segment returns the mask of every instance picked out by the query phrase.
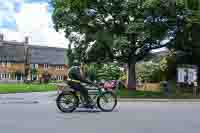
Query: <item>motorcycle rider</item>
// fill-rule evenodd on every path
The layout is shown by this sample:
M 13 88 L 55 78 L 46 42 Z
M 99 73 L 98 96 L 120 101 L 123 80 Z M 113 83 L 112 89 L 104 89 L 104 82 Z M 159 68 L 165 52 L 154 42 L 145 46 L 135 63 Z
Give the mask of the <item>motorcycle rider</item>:
M 85 67 L 82 63 L 81 65 L 77 63 L 75 63 L 74 66 L 71 67 L 68 72 L 68 78 L 73 79 L 71 80 L 76 80 L 80 81 L 80 83 L 78 87 L 80 91 L 80 92 L 84 98 L 84 99 L 86 103 L 85 102 L 84 106 L 89 107 L 93 106 L 92 105 L 90 98 L 89 100 L 88 92 L 87 88 L 82 85 L 81 83 L 90 84 L 94 84 L 86 79 L 87 76 Z

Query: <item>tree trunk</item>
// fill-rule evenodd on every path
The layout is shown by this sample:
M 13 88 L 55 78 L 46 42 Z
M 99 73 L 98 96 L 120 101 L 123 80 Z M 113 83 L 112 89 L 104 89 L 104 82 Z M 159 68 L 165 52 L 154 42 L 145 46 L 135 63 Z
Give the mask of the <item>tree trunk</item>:
M 136 90 L 136 73 L 135 68 L 136 62 L 137 61 L 133 60 L 132 61 L 128 63 L 128 68 L 127 77 L 128 75 L 127 80 L 127 86 L 129 90 Z

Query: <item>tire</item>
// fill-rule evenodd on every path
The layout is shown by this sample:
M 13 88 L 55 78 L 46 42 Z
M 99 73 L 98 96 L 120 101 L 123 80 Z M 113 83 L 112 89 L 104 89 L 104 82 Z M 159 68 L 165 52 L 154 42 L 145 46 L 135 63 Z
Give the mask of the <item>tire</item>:
M 79 103 L 79 99 L 77 95 L 75 93 L 71 92 L 67 92 L 63 93 L 59 94 L 59 95 L 56 100 L 56 103 L 59 110 L 65 113 L 71 113 L 72 112 L 78 107 Z M 63 107 L 61 104 L 62 101 L 61 101 L 63 97 L 64 97 L 68 96 L 67 97 L 71 96 L 70 100 L 71 99 L 75 99 L 74 100 L 72 103 L 73 105 L 67 108 Z M 67 101 L 63 101 L 65 102 Z M 67 103 L 63 103 L 65 104 Z
M 117 96 L 112 92 L 108 91 L 103 93 L 98 97 L 97 102 L 97 104 L 98 108 L 102 110 L 104 112 L 112 112 L 115 108 L 117 105 Z M 112 107 L 108 109 L 104 108 L 102 104 L 101 105 L 101 101 L 106 95 L 110 95 L 114 100 L 114 103 Z

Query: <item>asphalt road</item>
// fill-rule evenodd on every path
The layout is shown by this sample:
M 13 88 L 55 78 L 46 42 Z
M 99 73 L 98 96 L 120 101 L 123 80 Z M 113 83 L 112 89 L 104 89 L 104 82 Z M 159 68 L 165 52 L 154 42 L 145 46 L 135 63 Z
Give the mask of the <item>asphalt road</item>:
M 61 133 L 59 132 L 66 133 L 196 133 L 200 132 L 200 103 L 184 103 L 180 102 L 176 103 L 166 102 L 127 102 L 119 103 L 116 110 L 113 112 L 108 113 L 96 111 L 91 111 L 77 110 L 76 112 L 68 114 L 62 113 L 57 109 L 55 103 L 48 103 L 43 102 L 37 103 L 28 104 L 18 103 L 0 104 L 0 132 L 3 133 Z

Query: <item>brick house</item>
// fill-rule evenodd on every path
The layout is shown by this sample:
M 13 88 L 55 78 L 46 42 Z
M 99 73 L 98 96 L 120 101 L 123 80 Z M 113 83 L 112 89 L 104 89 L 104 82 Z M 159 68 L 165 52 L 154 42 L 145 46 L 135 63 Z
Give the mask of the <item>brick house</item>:
M 23 75 L 25 71 L 25 63 L 24 65 L 25 59 L 25 52 L 24 45 L 25 44 L 11 41 L 10 42 L 6 41 L 3 41 L 3 37 L 1 35 L 0 46 L 0 80 L 6 79 L 19 80 L 23 80 Z
M 46 73 L 50 74 L 51 78 L 57 80 L 64 80 L 64 79 L 67 75 L 68 66 L 67 65 L 66 54 L 66 50 L 62 48 L 56 48 L 40 46 L 35 46 L 31 45 L 30 47 L 29 45 L 30 58 L 29 56 L 30 66 L 31 70 L 35 69 L 37 72 L 32 73 L 30 78 L 30 72 L 29 74 L 29 78 L 38 80 L 42 78 L 42 75 Z
M 4 35 L 0 34 L 0 80 L 20 80 L 22 81 L 26 79 L 29 80 L 40 80 L 44 74 L 48 73 L 51 77 L 53 79 L 58 80 L 62 80 L 67 76 L 67 72 L 68 68 L 67 64 L 66 49 L 53 47 L 41 46 L 32 45 L 28 44 L 28 37 L 27 39 L 26 37 L 24 42 L 9 41 L 4 40 L 3 36 Z

